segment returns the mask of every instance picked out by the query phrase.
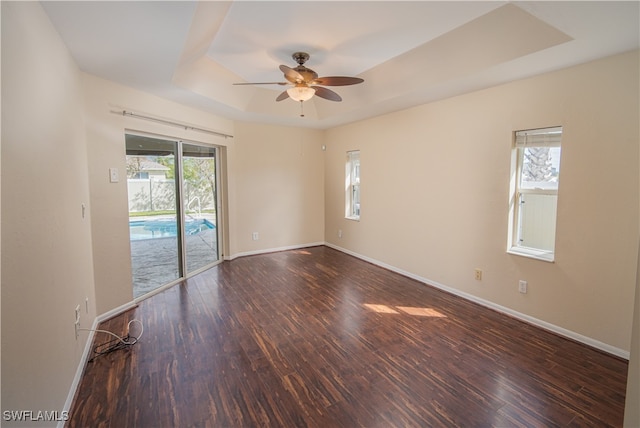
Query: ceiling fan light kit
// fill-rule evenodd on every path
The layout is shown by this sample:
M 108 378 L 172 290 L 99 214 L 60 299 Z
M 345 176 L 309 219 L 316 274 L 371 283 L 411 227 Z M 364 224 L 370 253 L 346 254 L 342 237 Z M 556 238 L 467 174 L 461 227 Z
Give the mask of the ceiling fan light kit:
M 286 92 L 291 99 L 302 102 L 311 99 L 315 93 L 314 89 L 308 86 L 296 86 L 286 90 Z
M 338 102 L 343 101 L 339 94 L 323 86 L 344 86 L 362 83 L 364 80 L 360 78 L 343 76 L 337 76 L 319 77 L 316 72 L 304 66 L 304 64 L 310 57 L 308 53 L 302 52 L 295 52 L 291 57 L 299 64 L 294 69 L 285 65 L 278 66 L 284 75 L 286 82 L 235 83 L 234 85 L 262 85 L 266 84 L 293 85 L 292 87 L 279 94 L 275 101 L 281 101 L 288 98 L 298 102 L 303 102 L 311 99 L 314 95 L 332 101 Z

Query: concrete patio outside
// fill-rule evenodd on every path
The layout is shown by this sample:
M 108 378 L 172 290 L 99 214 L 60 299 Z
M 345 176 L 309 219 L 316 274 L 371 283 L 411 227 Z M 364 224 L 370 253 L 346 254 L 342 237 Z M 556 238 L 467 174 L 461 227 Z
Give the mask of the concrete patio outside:
M 179 278 L 178 261 L 178 238 L 173 236 L 156 238 L 131 240 L 132 281 L 134 294 L 134 299 L 141 296 Z M 187 268 L 187 273 L 192 272 L 218 260 L 217 241 L 217 232 L 215 227 L 185 237 Z M 215 224 L 215 218 L 208 218 L 209 221 Z

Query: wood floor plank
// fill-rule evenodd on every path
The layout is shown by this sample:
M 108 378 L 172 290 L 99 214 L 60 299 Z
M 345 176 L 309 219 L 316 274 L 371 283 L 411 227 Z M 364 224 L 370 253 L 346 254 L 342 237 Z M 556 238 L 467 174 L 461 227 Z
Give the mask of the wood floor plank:
M 144 336 L 132 348 L 96 357 L 86 368 L 70 412 L 68 427 L 269 427 L 480 426 L 485 427 L 622 426 L 628 362 L 561 337 L 324 246 L 303 249 L 246 257 L 223 263 L 140 303 L 138 307 L 103 323 L 99 328 L 125 335 L 129 320 L 138 319 L 144 323 Z M 100 343 L 109 338 L 97 332 L 95 342 Z

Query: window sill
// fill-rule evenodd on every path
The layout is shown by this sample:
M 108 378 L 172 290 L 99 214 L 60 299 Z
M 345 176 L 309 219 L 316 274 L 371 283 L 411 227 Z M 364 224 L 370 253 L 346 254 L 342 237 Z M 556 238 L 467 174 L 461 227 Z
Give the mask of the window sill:
M 553 263 L 555 259 L 555 255 L 554 252 L 534 249 L 525 247 L 512 247 L 507 250 L 507 253 L 520 256 L 531 258 L 547 262 Z
M 347 216 L 345 217 L 347 220 L 358 221 L 360 220 L 360 217 L 358 216 Z

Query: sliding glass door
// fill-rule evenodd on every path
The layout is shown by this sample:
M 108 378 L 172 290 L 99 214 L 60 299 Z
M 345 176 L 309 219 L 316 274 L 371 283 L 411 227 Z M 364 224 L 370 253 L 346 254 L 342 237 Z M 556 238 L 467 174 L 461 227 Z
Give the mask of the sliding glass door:
M 217 148 L 213 147 L 140 135 L 126 134 L 127 180 L 129 200 L 129 220 L 133 291 L 136 298 L 207 268 L 218 261 L 217 175 L 216 158 Z
M 187 274 L 190 274 L 217 261 L 218 257 L 217 220 L 216 167 L 216 148 L 182 143 L 182 183 L 184 207 L 183 212 L 184 240 Z

